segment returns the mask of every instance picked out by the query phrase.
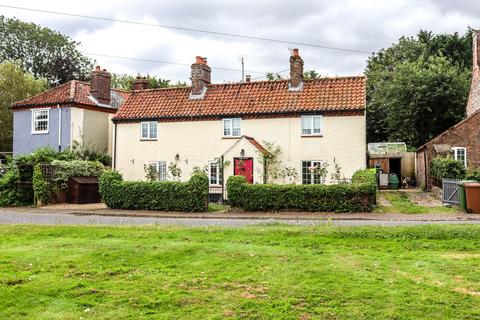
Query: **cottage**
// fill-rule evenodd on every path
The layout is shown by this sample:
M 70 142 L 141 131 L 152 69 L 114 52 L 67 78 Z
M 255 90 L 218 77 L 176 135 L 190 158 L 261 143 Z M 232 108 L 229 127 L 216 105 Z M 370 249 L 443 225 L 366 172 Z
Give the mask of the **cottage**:
M 48 146 L 60 151 L 68 149 L 73 145 L 74 141 L 101 152 L 111 151 L 111 138 L 112 126 L 111 119 L 125 99 L 129 93 L 111 89 L 111 75 L 106 70 L 102 70 L 97 66 L 92 74 L 90 83 L 73 80 L 27 99 L 12 104 L 13 116 L 13 155 L 19 155 L 29 153 L 40 147 Z
M 197 57 L 191 68 L 192 86 L 180 88 L 147 89 L 137 82 L 136 87 L 114 117 L 114 135 L 113 166 L 129 180 L 145 179 L 145 168 L 154 168 L 159 180 L 175 179 L 186 181 L 195 169 L 205 170 L 209 174 L 211 189 L 223 189 L 228 177 L 232 175 L 245 175 L 249 183 L 262 183 L 267 182 L 307 184 L 328 183 L 335 164 L 340 165 L 342 176 L 349 179 L 356 170 L 365 168 L 366 162 L 366 80 L 364 76 L 341 77 L 303 80 L 303 60 L 295 48 L 290 58 L 290 79 L 273 81 L 249 81 L 238 83 L 211 84 L 211 70 L 205 58 Z M 275 157 L 277 172 L 268 177 L 265 158 Z M 329 163 L 327 179 L 320 178 L 315 168 L 322 164 Z
M 466 118 L 460 122 L 426 143 L 417 149 L 417 180 L 419 184 L 430 190 L 432 186 L 432 180 L 430 176 L 430 163 L 432 159 L 438 156 L 446 157 L 448 156 L 460 161 L 467 167 L 480 167 L 480 31 L 475 31 L 473 38 L 473 64 L 471 85 L 466 110 Z

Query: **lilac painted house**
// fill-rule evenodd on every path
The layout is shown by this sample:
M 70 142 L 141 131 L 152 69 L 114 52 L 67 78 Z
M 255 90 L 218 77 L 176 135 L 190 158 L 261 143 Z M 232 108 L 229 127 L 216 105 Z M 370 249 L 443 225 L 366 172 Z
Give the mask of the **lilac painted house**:
M 111 89 L 111 74 L 97 67 L 92 73 L 92 79 L 90 83 L 73 80 L 50 90 L 15 103 L 12 105 L 14 134 L 13 143 L 13 155 L 29 154 L 39 147 L 49 146 L 60 151 L 70 148 L 75 141 L 85 145 L 94 150 L 111 153 L 111 139 L 113 132 L 111 119 L 128 95 L 128 92 Z

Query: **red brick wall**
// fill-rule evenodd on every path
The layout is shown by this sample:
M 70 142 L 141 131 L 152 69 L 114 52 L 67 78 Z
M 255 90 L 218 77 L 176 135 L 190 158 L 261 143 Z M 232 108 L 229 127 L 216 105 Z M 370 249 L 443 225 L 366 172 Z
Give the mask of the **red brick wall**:
M 428 176 L 427 189 L 431 189 L 431 179 L 428 170 L 430 161 L 437 156 L 434 147 L 435 144 L 445 144 L 451 147 L 465 147 L 467 150 L 467 167 L 474 168 L 480 167 L 480 111 L 475 113 L 458 124 L 449 129 L 426 144 L 426 148 L 417 152 L 417 178 L 420 185 L 425 179 L 422 175 L 425 171 L 426 166 Z M 423 152 L 427 152 L 427 164 L 421 164 L 423 157 Z

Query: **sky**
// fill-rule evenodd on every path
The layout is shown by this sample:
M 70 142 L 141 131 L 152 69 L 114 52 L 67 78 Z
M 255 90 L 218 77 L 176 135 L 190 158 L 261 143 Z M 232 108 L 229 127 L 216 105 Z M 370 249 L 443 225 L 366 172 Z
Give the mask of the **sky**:
M 0 4 L 153 24 L 206 30 L 282 40 L 301 43 L 371 52 L 388 47 L 402 36 L 413 36 L 421 29 L 431 30 L 435 33 L 465 32 L 468 27 L 480 28 L 480 2 L 464 0 L 393 0 L 389 1 L 371 0 L 295 0 L 291 1 L 271 0 L 238 1 L 220 0 L 162 0 L 158 1 L 136 0 L 96 0 L 68 1 L 0 0 Z M 0 7 L 0 14 L 55 29 L 81 43 L 80 50 L 110 72 L 131 74 L 154 75 L 166 79 L 189 82 L 191 64 L 198 55 L 208 58 L 208 63 L 212 68 L 212 83 L 241 81 L 241 66 L 240 57 L 244 57 L 246 74 L 250 74 L 253 79 L 264 79 L 265 73 L 284 71 L 282 75 L 288 75 L 290 48 L 299 48 L 306 70 L 315 70 L 324 76 L 362 75 L 369 54 L 327 49 L 312 46 L 254 40 L 120 22 L 96 20 Z M 179 63 L 166 64 L 98 56 L 94 54 L 100 54 Z M 212 67 L 229 68 L 236 71 L 217 69 Z

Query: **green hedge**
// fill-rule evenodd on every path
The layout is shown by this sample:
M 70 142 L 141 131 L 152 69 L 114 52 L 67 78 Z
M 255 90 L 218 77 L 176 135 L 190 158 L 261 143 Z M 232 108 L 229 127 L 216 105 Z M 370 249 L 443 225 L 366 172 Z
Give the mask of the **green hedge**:
M 208 178 L 206 174 L 202 173 L 197 173 L 193 175 L 188 182 L 158 181 L 151 182 L 141 181 L 123 181 L 122 176 L 117 172 L 109 170 L 102 174 L 99 180 L 99 189 L 102 199 L 107 206 L 114 209 L 125 209 L 142 210 L 140 209 L 167 211 L 178 211 L 197 212 L 206 211 L 208 207 Z
M 245 178 L 240 176 L 233 176 L 229 178 L 227 182 L 228 199 L 232 207 L 238 207 L 248 211 L 292 210 L 316 211 L 325 212 L 362 212 L 371 211 L 376 201 L 376 179 L 374 170 L 363 170 L 352 177 L 352 184 L 346 185 L 341 184 L 335 185 L 287 185 L 265 184 L 247 184 Z
M 99 177 L 105 170 L 104 165 L 98 161 L 71 160 L 69 161 L 55 160 L 50 163 L 56 167 L 54 180 L 61 186 L 61 188 L 66 190 L 68 187 L 68 181 L 70 177 Z

